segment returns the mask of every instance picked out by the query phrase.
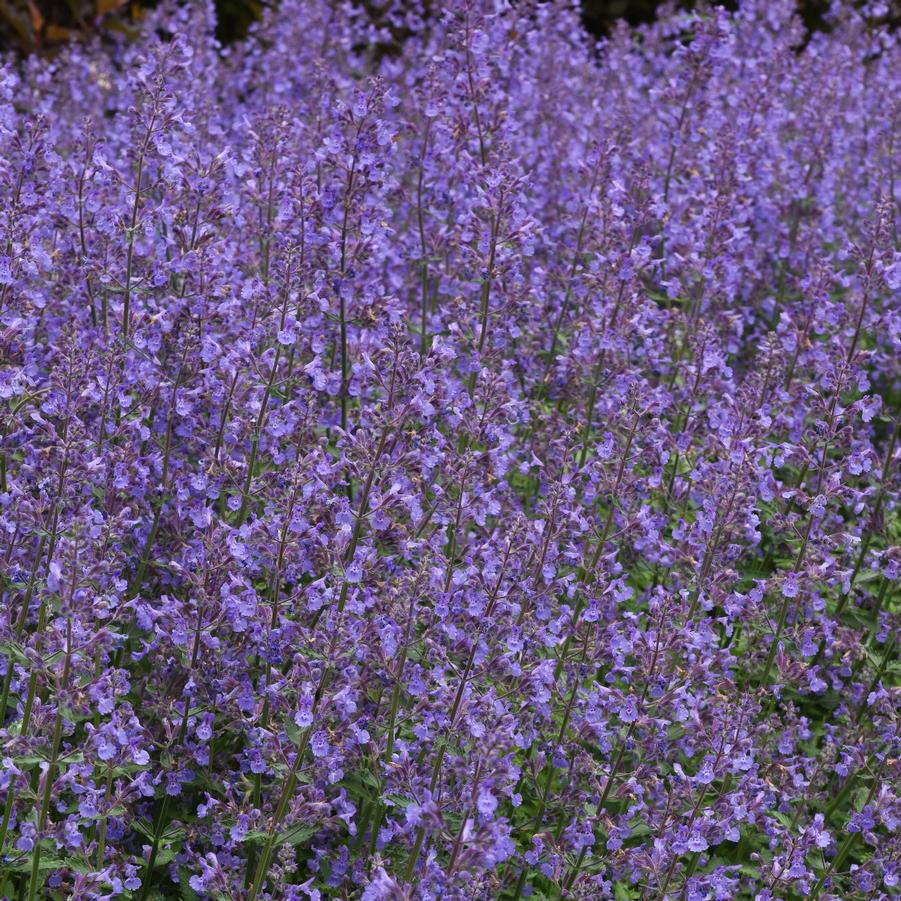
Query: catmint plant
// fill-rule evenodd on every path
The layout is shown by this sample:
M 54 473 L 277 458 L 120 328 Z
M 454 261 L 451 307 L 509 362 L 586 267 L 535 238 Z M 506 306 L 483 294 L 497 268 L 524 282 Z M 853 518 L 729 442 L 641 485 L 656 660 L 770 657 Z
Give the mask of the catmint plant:
M 281 0 L 230 47 L 218 44 L 213 3 L 159 3 L 132 34 L 88 35 L 47 56 L 0 59 L 0 897 L 12 899 L 620 899 L 891 899 L 901 895 L 901 589 L 901 366 L 901 44 L 882 2 L 831 5 L 826 32 L 807 33 L 790 0 L 664 9 L 656 22 L 590 40 L 573 2 L 387 2 L 374 16 L 365 4 Z

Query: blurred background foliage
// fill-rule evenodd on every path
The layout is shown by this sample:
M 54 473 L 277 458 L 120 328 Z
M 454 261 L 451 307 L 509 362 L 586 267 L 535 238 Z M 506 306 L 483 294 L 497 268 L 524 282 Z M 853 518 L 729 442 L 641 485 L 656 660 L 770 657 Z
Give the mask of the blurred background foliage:
M 51 52 L 63 43 L 93 33 L 134 35 L 140 26 L 140 19 L 147 8 L 156 5 L 157 0 L 0 0 L 0 51 L 35 52 Z M 599 38 L 608 32 L 619 18 L 633 25 L 654 20 L 658 7 L 664 5 L 658 0 L 581 0 L 582 18 L 588 31 Z M 219 39 L 226 44 L 241 38 L 267 5 L 277 4 L 277 0 L 216 0 Z M 826 18 L 830 0 L 797 0 L 798 9 L 809 32 L 828 29 Z M 391 0 L 351 0 L 364 8 L 377 23 L 384 24 Z M 887 0 L 885 17 L 893 27 L 901 26 L 901 0 Z M 675 6 L 689 8 L 700 4 L 690 0 L 675 0 Z M 738 0 L 717 0 L 732 10 L 739 5 Z M 426 0 L 426 7 L 437 8 L 441 0 Z M 397 34 L 397 41 L 403 40 L 403 34 Z M 845 0 L 858 6 L 857 0 Z

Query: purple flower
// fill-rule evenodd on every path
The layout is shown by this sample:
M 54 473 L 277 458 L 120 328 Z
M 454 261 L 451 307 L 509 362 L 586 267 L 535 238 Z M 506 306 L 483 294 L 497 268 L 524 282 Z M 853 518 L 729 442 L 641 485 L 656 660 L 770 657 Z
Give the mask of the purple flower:
M 787 574 L 784 579 L 782 585 L 782 593 L 785 598 L 796 598 L 799 592 L 798 574 L 792 571 Z
M 478 809 L 482 816 L 488 818 L 492 818 L 498 806 L 498 799 L 487 789 L 483 789 L 479 792 L 477 804 Z
M 330 746 L 327 738 L 327 734 L 323 731 L 317 731 L 311 736 L 310 743 L 311 750 L 314 756 L 318 758 L 326 757 L 330 751 Z
M 703 836 L 699 833 L 695 832 L 689 837 L 687 844 L 688 849 L 693 852 L 703 852 L 709 847 L 707 842 Z

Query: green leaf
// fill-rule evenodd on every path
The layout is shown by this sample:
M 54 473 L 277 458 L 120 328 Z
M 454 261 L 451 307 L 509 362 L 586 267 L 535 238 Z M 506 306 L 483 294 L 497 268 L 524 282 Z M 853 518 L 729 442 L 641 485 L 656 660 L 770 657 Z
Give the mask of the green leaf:
M 23 768 L 30 768 L 43 762 L 47 759 L 43 756 L 33 755 L 23 755 L 21 756 L 17 756 L 13 758 L 14 762 L 19 766 Z
M 295 722 L 292 714 L 290 714 L 286 717 L 284 725 L 285 731 L 289 739 L 294 745 L 299 747 L 303 739 L 304 730 L 301 729 Z
M 41 872 L 58 869 L 71 869 L 66 860 L 50 856 L 46 852 L 42 852 L 38 867 Z M 31 872 L 33 865 L 33 859 L 31 854 L 28 854 L 15 863 L 4 864 L 4 869 L 14 872 Z
M 379 780 L 372 771 L 361 769 L 350 774 L 341 780 L 341 784 L 352 798 L 357 799 L 369 798 L 374 794 L 380 793 L 381 787 Z
M 880 570 L 865 569 L 856 576 L 855 583 L 857 585 L 866 584 L 877 580 L 881 578 L 882 574 Z
M 629 839 L 638 839 L 653 834 L 656 830 L 652 829 L 647 823 L 640 822 L 633 826 L 630 823 L 630 832 Z
M 179 848 L 167 847 L 160 849 L 157 854 L 156 863 L 157 866 L 164 866 L 172 861 L 178 852 Z
M 181 901 L 199 901 L 199 895 L 190 886 L 189 881 L 191 874 L 185 867 L 178 868 L 179 880 L 179 890 Z
M 792 821 L 792 817 L 782 812 L 777 811 L 773 811 L 773 814 L 780 823 L 787 828 L 791 827 L 793 825 Z
M 131 824 L 132 828 L 140 834 L 150 839 L 154 838 L 153 825 L 150 821 L 143 818 L 135 818 Z
M 252 844 L 261 843 L 268 839 L 269 833 L 261 830 L 248 830 L 240 840 L 244 843 L 248 843 Z
M 0 645 L 0 652 L 6 657 L 20 663 L 27 663 L 28 659 L 25 654 L 23 646 L 16 642 L 9 642 Z
M 278 846 L 285 845 L 297 846 L 306 842 L 321 830 L 321 826 L 316 824 L 302 823 L 304 824 L 297 824 L 279 833 L 276 843 Z

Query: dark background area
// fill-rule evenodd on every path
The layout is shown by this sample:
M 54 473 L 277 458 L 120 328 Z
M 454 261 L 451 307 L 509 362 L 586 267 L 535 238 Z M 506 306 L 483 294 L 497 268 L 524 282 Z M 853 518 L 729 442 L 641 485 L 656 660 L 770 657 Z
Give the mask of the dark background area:
M 155 0 L 0 0 L 0 49 L 24 52 L 51 52 L 62 43 L 93 32 L 134 34 L 139 26 L 143 10 L 155 4 Z M 581 0 L 582 17 L 588 32 L 599 37 L 606 34 L 619 18 L 633 25 L 653 20 L 661 0 Z M 219 21 L 218 36 L 225 43 L 239 39 L 267 5 L 278 0 L 216 0 Z M 797 8 L 809 32 L 828 28 L 824 17 L 829 5 L 828 0 L 797 0 Z M 366 9 L 377 22 L 384 19 L 385 0 L 353 0 Z M 888 20 L 892 28 L 901 25 L 901 0 L 890 0 Z M 699 4 L 691 0 L 680 0 L 678 6 L 688 9 Z M 737 8 L 738 0 L 717 0 L 728 8 Z M 856 0 L 847 0 L 857 6 Z

